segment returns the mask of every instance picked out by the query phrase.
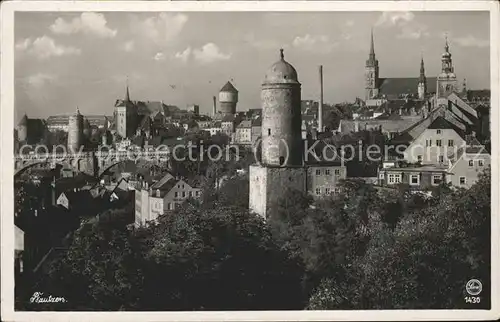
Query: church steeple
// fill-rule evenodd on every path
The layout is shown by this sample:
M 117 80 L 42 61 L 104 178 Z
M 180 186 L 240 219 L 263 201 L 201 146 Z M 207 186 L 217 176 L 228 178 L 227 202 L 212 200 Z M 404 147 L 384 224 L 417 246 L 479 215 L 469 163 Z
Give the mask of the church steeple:
M 376 58 L 374 47 L 373 27 L 371 30 L 370 46 L 370 50 L 368 59 L 365 66 L 365 98 L 366 100 L 374 98 L 378 96 L 379 74 L 378 60 Z
M 370 48 L 369 57 L 366 63 L 366 66 L 374 66 L 378 65 L 378 60 L 377 62 L 374 48 L 374 42 L 373 31 L 373 27 L 371 30 L 371 35 Z
M 448 38 L 446 34 L 445 39 L 445 48 L 444 46 L 445 51 L 442 55 L 442 72 L 445 73 L 452 73 L 454 72 L 452 62 L 452 56 L 449 50 L 449 47 Z
M 419 83 L 425 83 L 426 79 L 425 74 L 425 67 L 424 65 L 423 54 L 421 58 L 420 68 L 420 72 Z
M 127 77 L 126 86 L 126 91 L 125 102 L 130 102 L 129 86 L 128 82 L 128 78 Z

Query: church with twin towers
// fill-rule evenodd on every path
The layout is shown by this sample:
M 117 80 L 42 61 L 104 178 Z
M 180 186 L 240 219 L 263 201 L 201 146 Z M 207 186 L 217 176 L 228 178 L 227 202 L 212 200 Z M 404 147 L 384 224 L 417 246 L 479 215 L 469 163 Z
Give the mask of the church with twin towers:
M 453 92 L 458 90 L 457 77 L 455 73 L 447 37 L 445 40 L 444 52 L 441 56 L 441 72 L 435 77 L 427 77 L 424 62 L 423 55 L 420 62 L 420 72 L 418 76 L 411 77 L 391 78 L 380 77 L 380 68 L 378 59 L 376 57 L 373 31 L 372 29 L 369 55 L 365 65 L 365 100 L 368 102 L 373 100 L 382 99 L 388 100 L 402 98 L 406 97 L 416 99 L 423 100 L 435 94 L 438 99 L 447 97 Z M 465 80 L 463 85 L 465 88 Z

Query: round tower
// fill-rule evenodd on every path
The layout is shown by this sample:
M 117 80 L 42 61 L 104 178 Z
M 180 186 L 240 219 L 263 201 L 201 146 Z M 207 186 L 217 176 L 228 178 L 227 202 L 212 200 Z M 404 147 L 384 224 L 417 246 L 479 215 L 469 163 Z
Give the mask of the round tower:
M 18 139 L 21 142 L 23 142 L 27 140 L 28 134 L 28 118 L 26 113 L 20 121 L 17 127 Z
M 68 153 L 77 153 L 83 143 L 83 118 L 77 107 L 76 114 L 69 116 L 68 127 L 68 149 L 69 149 Z
M 284 60 L 284 56 L 283 49 L 280 49 L 280 60 L 272 65 L 265 75 L 265 79 L 262 85 L 261 95 L 262 109 L 262 163 L 266 165 L 277 166 L 299 166 L 303 165 L 302 152 L 301 129 L 301 85 L 298 80 L 298 76 L 294 67 Z
M 228 81 L 221 89 L 219 93 L 219 112 L 224 115 L 232 115 L 236 114 L 236 107 L 238 100 L 238 90 Z

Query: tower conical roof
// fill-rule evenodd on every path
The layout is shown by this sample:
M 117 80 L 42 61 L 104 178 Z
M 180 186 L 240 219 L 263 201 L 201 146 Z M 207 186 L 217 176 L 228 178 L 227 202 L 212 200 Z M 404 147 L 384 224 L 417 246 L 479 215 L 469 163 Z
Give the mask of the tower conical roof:
M 220 92 L 228 92 L 237 93 L 238 91 L 229 80 L 221 89 Z
M 18 125 L 21 126 L 26 126 L 28 122 L 28 118 L 26 114 L 24 114 L 24 115 L 20 121 Z

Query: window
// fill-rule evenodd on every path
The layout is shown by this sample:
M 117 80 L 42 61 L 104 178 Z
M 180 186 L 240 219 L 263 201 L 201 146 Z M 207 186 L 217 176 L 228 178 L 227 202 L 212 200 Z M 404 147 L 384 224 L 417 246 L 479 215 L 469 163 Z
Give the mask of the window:
M 178 192 L 175 192 L 174 195 L 175 198 L 179 197 L 178 196 Z
M 478 166 L 482 167 L 483 165 L 484 167 L 484 161 L 482 160 L 478 160 Z
M 334 188 L 334 192 L 337 194 L 340 193 L 340 188 Z
M 473 160 L 469 160 L 469 165 L 471 168 L 474 164 Z
M 410 176 L 410 185 L 418 185 L 419 183 L 419 175 L 417 174 L 413 174 L 411 175 Z
M 321 193 L 321 188 L 317 188 L 315 189 L 316 195 L 320 195 Z
M 170 210 L 174 209 L 172 207 L 172 203 L 168 203 L 167 209 L 168 208 Z
M 452 140 L 448 140 L 448 145 L 449 147 L 453 147 L 454 145 L 454 141 Z
M 200 191 L 196 191 L 196 196 L 199 196 L 200 195 Z
M 433 185 L 437 185 L 441 184 L 442 178 L 442 176 L 440 175 L 433 175 L 432 183 Z
M 317 176 L 321 175 L 321 170 L 320 169 L 316 169 L 316 174 Z
M 340 174 L 340 169 L 335 169 L 334 172 L 336 176 L 339 176 Z
M 465 185 L 466 183 L 466 177 L 462 176 L 459 178 L 459 184 L 461 185 Z
M 426 146 L 432 146 L 432 140 L 426 140 Z
M 268 129 L 268 136 L 271 136 L 271 129 Z
M 326 169 L 325 171 L 325 175 L 330 175 L 331 173 L 330 174 L 330 169 Z
M 331 193 L 330 188 L 325 188 L 325 193 L 328 195 Z
M 396 184 L 401 182 L 401 174 L 389 174 L 388 177 L 388 183 L 391 184 Z
M 182 191 L 182 198 L 185 198 L 186 194 L 185 191 Z
M 441 134 L 441 130 L 439 128 L 437 131 L 437 134 Z
M 422 161 L 423 156 L 422 155 L 418 155 L 417 157 L 417 161 L 419 162 L 423 162 Z
M 160 197 L 160 191 L 158 188 L 156 191 L 156 196 L 159 197 Z
M 384 172 L 380 172 L 382 173 L 379 173 L 379 179 L 384 179 Z
M 441 145 L 441 140 L 436 140 L 436 144 L 439 148 Z
M 444 162 L 444 157 L 445 156 L 441 155 L 439 157 L 439 162 L 442 163 Z
M 190 198 L 193 197 L 193 192 L 191 191 L 189 191 L 189 196 Z

